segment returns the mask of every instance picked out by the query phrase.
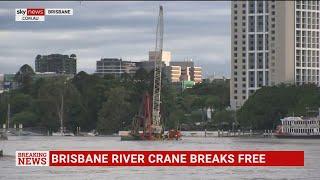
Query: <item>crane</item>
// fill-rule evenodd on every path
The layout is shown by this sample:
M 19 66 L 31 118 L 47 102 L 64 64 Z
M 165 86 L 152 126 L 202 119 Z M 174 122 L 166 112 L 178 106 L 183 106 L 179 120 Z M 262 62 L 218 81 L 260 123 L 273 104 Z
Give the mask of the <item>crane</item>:
M 152 131 L 155 137 L 160 137 L 162 133 L 161 117 L 160 113 L 161 97 L 161 81 L 162 61 L 163 40 L 164 23 L 163 25 L 163 7 L 161 6 L 160 5 L 156 33 L 155 55 L 154 68 L 154 84 L 153 88 L 152 115 Z
M 161 107 L 161 79 L 162 63 L 163 41 L 163 33 L 164 29 L 163 18 L 163 8 L 164 7 L 160 6 L 159 14 L 158 18 L 156 34 L 155 56 L 154 65 L 154 81 L 153 88 L 152 105 L 151 109 L 151 98 L 147 91 L 143 97 L 143 98 L 139 113 L 139 114 L 134 117 L 132 123 L 132 129 L 129 135 L 122 135 L 121 138 L 122 141 L 131 140 L 160 140 L 164 139 L 173 140 L 179 140 L 181 137 L 181 133 L 177 129 L 173 129 L 169 131 L 165 136 L 163 133 L 163 128 L 161 122 L 160 105 Z M 139 133 L 142 126 L 143 128 L 143 133 Z

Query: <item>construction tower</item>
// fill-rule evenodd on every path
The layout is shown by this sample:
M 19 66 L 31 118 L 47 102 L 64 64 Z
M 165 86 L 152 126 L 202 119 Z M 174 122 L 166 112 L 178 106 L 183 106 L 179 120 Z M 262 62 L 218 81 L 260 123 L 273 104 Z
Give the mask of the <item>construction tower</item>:
M 159 14 L 158 18 L 156 34 L 155 56 L 154 77 L 153 97 L 152 116 L 152 130 L 155 137 L 161 137 L 163 129 L 162 128 L 160 111 L 161 99 L 161 81 L 162 61 L 163 41 L 163 33 L 164 29 L 163 18 L 163 8 L 164 7 L 160 6 Z

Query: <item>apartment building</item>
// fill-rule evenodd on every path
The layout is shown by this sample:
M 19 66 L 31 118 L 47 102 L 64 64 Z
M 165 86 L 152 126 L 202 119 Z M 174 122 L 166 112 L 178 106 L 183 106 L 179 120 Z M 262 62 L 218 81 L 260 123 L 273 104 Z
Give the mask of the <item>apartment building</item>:
M 37 56 L 35 60 L 35 71 L 38 72 L 42 73 L 49 72 L 53 72 L 61 74 L 71 74 L 75 75 L 77 72 L 77 58 L 75 54 L 68 55 L 56 54 L 51 54 L 49 55 L 37 55 Z
M 102 75 L 100 76 L 108 75 L 121 76 L 121 74 L 135 74 L 135 73 L 137 69 L 136 64 L 135 62 L 127 61 L 123 61 L 122 59 L 114 58 L 102 58 L 101 60 L 96 62 L 96 70 L 95 74 Z
M 167 71 L 167 76 L 171 82 L 194 81 L 192 82 L 197 83 L 201 83 L 202 81 L 202 68 L 200 67 L 194 66 L 194 63 L 195 62 L 187 60 L 189 61 L 176 61 L 170 62 L 170 66 L 168 66 L 166 67 Z
M 319 1 L 233 1 L 231 5 L 232 12 L 231 21 L 231 68 L 230 91 L 230 103 L 232 110 L 241 107 L 248 98 L 251 95 L 258 89 L 264 86 L 275 85 L 282 83 L 299 84 L 312 83 L 320 85 L 319 78 L 319 54 L 320 50 L 319 45 L 319 34 L 320 30 L 319 25 Z

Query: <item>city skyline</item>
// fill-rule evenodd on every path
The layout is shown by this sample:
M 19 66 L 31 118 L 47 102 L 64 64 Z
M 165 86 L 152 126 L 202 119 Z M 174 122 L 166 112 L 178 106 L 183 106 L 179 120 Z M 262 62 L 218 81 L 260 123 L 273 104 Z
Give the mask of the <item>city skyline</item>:
M 96 61 L 102 58 L 113 57 L 131 61 L 137 61 L 148 60 L 148 51 L 154 50 L 157 9 L 160 4 L 164 5 L 164 18 L 165 24 L 164 49 L 172 52 L 172 61 L 180 61 L 186 58 L 192 59 L 198 66 L 202 66 L 204 78 L 214 73 L 230 76 L 230 2 L 204 2 L 198 3 L 190 2 L 100 2 L 78 2 L 0 2 L 0 21 L 0 36 L 3 41 L 0 42 L 0 73 L 15 73 L 21 65 L 28 64 L 34 67 L 34 61 L 37 54 L 51 54 L 55 53 L 66 54 L 76 54 L 78 58 L 78 71 L 94 72 Z M 46 17 L 45 22 L 14 22 L 14 8 L 28 8 L 26 7 L 59 8 L 74 8 L 74 16 L 66 16 Z

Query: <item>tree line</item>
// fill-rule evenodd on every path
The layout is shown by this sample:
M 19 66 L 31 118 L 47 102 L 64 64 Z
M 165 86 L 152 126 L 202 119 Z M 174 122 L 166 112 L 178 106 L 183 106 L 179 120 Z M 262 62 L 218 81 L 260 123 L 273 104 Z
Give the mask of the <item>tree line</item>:
M 7 118 L 8 103 L 11 107 L 11 124 L 17 124 L 21 123 L 26 127 L 40 127 L 53 132 L 58 130 L 60 126 L 61 107 L 62 95 L 64 100 L 63 114 L 64 126 L 74 132 L 78 126 L 83 131 L 89 131 L 95 129 L 104 134 L 116 133 L 120 130 L 130 130 L 133 117 L 141 110 L 142 97 L 145 92 L 152 94 L 153 82 L 153 71 L 148 72 L 140 68 L 134 75 L 108 76 L 101 77 L 96 75 L 80 72 L 70 79 L 66 76 L 46 78 L 34 78 L 35 73 L 29 65 L 23 65 L 15 76 L 15 81 L 18 82 L 19 88 L 0 94 L 0 124 L 6 123 Z M 229 80 L 223 80 L 205 81 L 183 91 L 172 85 L 164 75 L 163 80 L 161 102 L 161 113 L 162 121 L 166 129 L 177 128 L 184 130 L 199 130 L 232 129 L 236 122 L 237 128 L 262 130 L 267 129 L 274 129 L 280 122 L 280 118 L 288 116 L 316 116 L 320 102 L 320 88 L 315 85 L 307 85 L 299 86 L 282 84 L 277 86 L 264 87 L 256 91 L 237 112 L 229 110 Z M 212 114 L 211 118 L 207 117 L 208 109 Z
M 289 116 L 310 116 L 314 117 L 318 115 L 318 109 L 320 106 L 320 88 L 312 84 L 308 84 L 300 86 L 292 85 L 280 84 L 282 85 L 261 88 L 252 95 L 250 97 L 238 111 L 237 116 L 240 124 L 243 128 L 252 129 L 257 129 L 261 130 L 266 129 L 275 129 L 278 124 L 280 124 L 280 119 Z
M 30 66 L 24 64 L 16 74 L 15 81 L 19 83 L 19 88 L 8 92 L 3 93 L 0 97 L 0 112 L 1 124 L 6 122 L 7 116 L 7 104 L 11 104 L 11 121 L 16 124 L 21 123 L 26 127 L 41 127 L 53 132 L 58 130 L 60 126 L 59 119 L 61 115 L 62 96 L 63 94 L 63 112 L 64 126 L 71 131 L 75 131 L 77 127 L 81 127 L 81 131 L 89 131 L 95 129 L 104 134 L 116 133 L 120 130 L 130 130 L 132 119 L 139 111 L 141 107 L 142 97 L 145 92 L 152 94 L 153 82 L 153 71 L 148 72 L 141 68 L 133 75 L 124 74 L 120 76 L 106 76 L 102 77 L 92 74 L 88 74 L 84 72 L 80 72 L 70 79 L 64 76 L 45 78 L 34 78 L 35 74 Z M 178 89 L 170 83 L 163 77 L 161 104 L 161 114 L 162 120 L 166 128 L 178 128 L 180 123 L 186 125 L 188 129 L 194 129 L 194 123 L 198 121 L 204 121 L 203 115 L 206 108 L 212 107 L 223 110 L 229 103 L 228 87 L 230 83 L 224 82 L 220 83 L 204 82 L 184 91 Z

